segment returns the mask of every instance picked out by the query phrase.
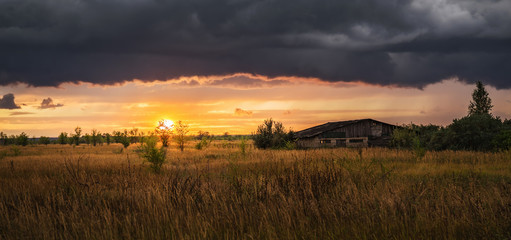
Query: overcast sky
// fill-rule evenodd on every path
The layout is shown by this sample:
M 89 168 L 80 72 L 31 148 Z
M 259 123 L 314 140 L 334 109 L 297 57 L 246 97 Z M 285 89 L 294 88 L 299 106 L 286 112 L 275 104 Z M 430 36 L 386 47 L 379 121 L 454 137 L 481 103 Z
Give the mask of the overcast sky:
M 36 86 L 56 86 L 64 82 L 80 81 L 103 84 L 110 84 L 136 79 L 147 81 L 172 79 L 181 76 L 208 75 L 222 75 L 236 73 L 253 73 L 271 77 L 288 76 L 318 78 L 324 81 L 362 81 L 375 84 L 422 87 L 454 76 L 471 83 L 480 80 L 499 88 L 511 88 L 511 0 L 375 0 L 353 1 L 321 0 L 53 0 L 0 0 L 0 84 L 4 85 L 20 81 Z
M 328 0 L 28 0 L 0 0 L 0 131 L 12 133 L 27 131 L 36 134 L 56 135 L 63 129 L 69 132 L 77 125 L 109 131 L 113 128 L 142 127 L 150 130 L 158 119 L 164 117 L 187 121 L 198 129 L 204 126 L 219 132 L 251 133 L 264 118 L 274 117 L 297 130 L 327 121 L 374 118 L 392 123 L 431 123 L 445 125 L 465 114 L 475 81 L 481 81 L 488 87 L 495 106 L 494 113 L 503 118 L 511 117 L 511 0 L 370 0 L 350 1 Z

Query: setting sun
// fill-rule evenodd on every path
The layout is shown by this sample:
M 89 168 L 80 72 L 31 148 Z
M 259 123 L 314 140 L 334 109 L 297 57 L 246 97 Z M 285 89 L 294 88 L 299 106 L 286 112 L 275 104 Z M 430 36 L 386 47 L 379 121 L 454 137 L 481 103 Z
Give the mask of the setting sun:
M 174 122 L 172 120 L 166 119 L 162 119 L 164 120 L 161 120 L 158 127 L 161 129 L 172 129 L 174 126 Z

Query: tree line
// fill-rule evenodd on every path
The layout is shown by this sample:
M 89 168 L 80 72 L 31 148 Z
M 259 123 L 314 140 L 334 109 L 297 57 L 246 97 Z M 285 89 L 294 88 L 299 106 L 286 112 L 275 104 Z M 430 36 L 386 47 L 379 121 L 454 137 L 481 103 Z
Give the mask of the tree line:
M 189 131 L 189 126 L 182 121 L 178 121 L 170 128 L 164 125 L 163 120 L 158 123 L 154 131 L 149 131 L 145 133 L 136 128 L 120 130 L 120 131 L 115 130 L 111 133 L 102 133 L 96 129 L 92 129 L 90 133 L 84 133 L 81 127 L 76 127 L 72 133 L 61 132 L 56 139 L 45 136 L 35 137 L 30 138 L 24 131 L 18 135 L 7 135 L 0 131 L 0 145 L 17 145 L 24 146 L 32 144 L 39 144 L 46 145 L 50 144 L 73 145 L 78 145 L 85 144 L 94 146 L 106 144 L 108 145 L 114 143 L 122 144 L 125 148 L 132 144 L 141 143 L 146 139 L 153 136 L 157 138 L 164 147 L 169 147 L 171 140 L 174 141 L 179 149 L 183 150 L 186 143 L 190 140 L 195 139 L 199 141 L 195 147 L 199 150 L 208 146 L 212 140 L 227 140 L 232 141 L 244 137 L 240 135 L 231 135 L 227 132 L 220 135 L 214 135 L 202 130 L 198 131 L 197 135 L 193 136 L 188 135 Z
M 0 131 L 0 145 L 18 145 L 25 146 L 31 144 L 59 144 L 66 145 L 64 144 L 75 145 L 86 144 L 95 146 L 98 145 L 116 143 L 120 143 L 126 146 L 133 143 L 139 143 L 144 136 L 144 133 L 138 130 L 138 128 L 134 128 L 130 130 L 118 131 L 114 131 L 111 133 L 102 133 L 94 128 L 90 133 L 83 133 L 82 128 L 80 127 L 76 127 L 73 133 L 61 132 L 57 138 L 55 139 L 45 136 L 29 138 L 29 136 L 24 132 L 18 135 L 7 135 Z
M 467 115 L 459 119 L 454 119 L 452 123 L 444 127 L 430 124 L 424 125 L 409 124 L 395 130 L 392 137 L 391 146 L 398 148 L 437 150 L 462 150 L 485 151 L 494 151 L 507 150 L 511 148 L 511 119 L 502 120 L 491 113 L 493 107 L 491 99 L 483 84 L 478 81 L 472 95 L 472 100 L 469 105 Z

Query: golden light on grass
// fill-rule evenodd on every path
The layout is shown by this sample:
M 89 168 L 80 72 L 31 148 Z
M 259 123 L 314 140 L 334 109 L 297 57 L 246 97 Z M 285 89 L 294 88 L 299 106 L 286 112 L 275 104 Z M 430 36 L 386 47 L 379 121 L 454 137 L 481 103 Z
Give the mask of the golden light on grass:
M 198 141 L 190 141 L 182 152 L 176 148 L 167 148 L 167 163 L 163 164 L 161 174 L 154 174 L 136 153 L 138 147 L 132 145 L 125 149 L 119 144 L 97 146 L 43 145 L 19 147 L 15 155 L 12 146 L 0 146 L 0 232 L 0 239 L 40 238 L 59 239 L 75 239 L 84 236 L 93 239 L 248 239 L 385 239 L 390 237 L 409 239 L 499 239 L 509 237 L 511 193 L 510 152 L 486 153 L 458 151 L 427 152 L 424 158 L 417 160 L 412 151 L 381 148 L 352 149 L 346 148 L 298 150 L 258 150 L 249 141 L 245 154 L 241 154 L 240 141 L 214 140 L 207 149 L 198 150 L 194 147 Z

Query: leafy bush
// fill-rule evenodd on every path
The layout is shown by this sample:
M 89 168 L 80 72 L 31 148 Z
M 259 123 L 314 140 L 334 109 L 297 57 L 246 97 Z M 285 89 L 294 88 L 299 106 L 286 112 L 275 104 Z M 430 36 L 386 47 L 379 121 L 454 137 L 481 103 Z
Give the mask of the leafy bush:
M 391 145 L 398 148 L 403 148 L 408 149 L 420 147 L 430 149 L 430 144 L 435 135 L 441 128 L 438 126 L 430 124 L 428 125 L 422 125 L 408 124 L 410 125 L 405 125 L 400 128 L 395 129 L 393 133 L 392 138 Z
M 204 149 L 202 148 L 207 148 L 211 142 L 213 140 L 209 137 L 205 137 L 207 136 L 201 138 L 200 142 L 198 142 L 195 146 L 196 149 L 199 150 Z
M 150 163 L 150 167 L 154 172 L 159 173 L 163 164 L 164 162 L 165 164 L 166 154 L 166 148 L 162 147 L 158 148 L 157 147 L 158 138 L 155 136 L 151 136 L 144 138 L 144 139 L 138 150 L 140 156 L 144 158 L 145 160 L 146 161 Z
M 91 138 L 92 139 L 90 139 L 94 147 L 95 146 L 98 144 L 102 144 L 103 140 L 101 133 L 97 130 L 96 129 L 92 129 Z
M 487 114 L 475 114 L 461 118 L 453 120 L 453 123 L 447 127 L 451 132 L 448 139 L 450 143 L 450 148 L 454 150 L 465 150 L 488 151 L 493 150 L 493 146 L 492 142 L 502 129 L 502 123 L 499 119 Z
M 51 143 L 51 142 L 50 138 L 45 136 L 41 136 L 38 141 L 39 144 L 42 144 L 47 145 Z
M 24 132 L 21 133 L 21 134 L 16 137 L 16 144 L 19 145 L 24 146 L 28 145 L 28 135 Z
M 410 148 L 412 147 L 414 138 L 416 138 L 416 135 L 414 131 L 411 126 L 405 126 L 402 128 L 398 128 L 393 131 L 391 145 L 398 148 Z
M 252 136 L 254 143 L 257 148 L 264 149 L 270 148 L 277 149 L 281 149 L 286 148 L 287 142 L 292 142 L 294 139 L 294 134 L 292 131 L 286 132 L 284 127 L 282 123 L 273 120 L 272 118 L 265 120 L 263 124 L 258 126 L 257 132 Z
M 124 147 L 125 148 L 129 147 L 129 146 L 131 143 L 130 139 L 125 135 L 123 136 L 119 139 L 119 143 L 121 143 Z
M 72 141 L 75 145 L 79 145 L 80 144 L 80 140 L 82 131 L 81 127 L 76 127 L 75 129 L 75 133 L 76 134 L 72 135 Z
M 507 129 L 502 131 L 494 137 L 493 141 L 492 141 L 494 149 L 497 150 L 503 151 L 504 150 L 511 150 L 511 129 Z
M 242 137 L 240 142 L 239 147 L 242 155 L 244 156 L 246 155 L 247 143 L 247 139 L 244 137 Z
M 67 142 L 68 144 L 68 134 L 65 132 L 61 132 L 59 136 L 58 135 L 57 143 L 61 144 L 62 145 L 66 144 Z

